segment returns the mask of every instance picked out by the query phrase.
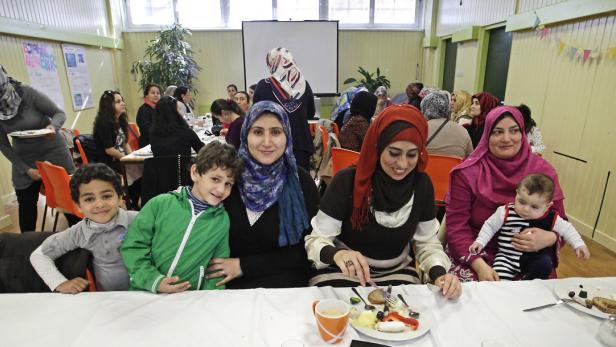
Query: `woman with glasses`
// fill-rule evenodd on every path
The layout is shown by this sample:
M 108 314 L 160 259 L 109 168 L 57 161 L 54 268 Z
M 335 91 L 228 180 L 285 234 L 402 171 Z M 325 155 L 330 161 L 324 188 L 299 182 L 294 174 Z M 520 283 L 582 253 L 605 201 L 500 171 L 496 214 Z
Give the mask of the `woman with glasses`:
M 65 113 L 47 96 L 29 86 L 24 85 L 10 77 L 4 68 L 0 64 L 0 151 L 12 163 L 12 180 L 19 206 L 18 211 L 20 228 L 22 232 L 35 230 L 37 218 L 37 205 L 41 183 L 41 176 L 35 165 L 35 161 L 46 161 L 64 167 L 70 175 L 75 170 L 67 145 L 62 136 L 56 135 L 66 119 Z M 22 138 L 14 137 L 10 143 L 7 134 L 17 131 L 35 130 L 48 128 L 52 133 L 43 137 Z

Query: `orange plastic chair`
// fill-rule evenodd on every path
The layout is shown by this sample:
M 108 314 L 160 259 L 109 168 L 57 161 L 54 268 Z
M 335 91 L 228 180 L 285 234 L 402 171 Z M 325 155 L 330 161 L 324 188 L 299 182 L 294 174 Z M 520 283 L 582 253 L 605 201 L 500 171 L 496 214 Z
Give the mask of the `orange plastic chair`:
M 69 186 L 70 178 L 67 172 L 63 167 L 52 164 L 48 162 L 41 162 L 41 170 L 47 175 L 57 206 L 56 209 L 61 212 L 68 212 L 80 218 L 84 217 L 72 199 Z M 54 222 L 53 231 L 56 231 L 58 216 L 56 213 L 56 218 Z
M 97 290 L 96 286 L 96 282 L 92 273 L 90 270 L 91 269 L 86 269 L 86 280 L 87 280 L 89 284 L 88 289 L 89 292 L 96 292 Z
M 338 171 L 347 167 L 351 166 L 356 165 L 359 159 L 360 153 L 355 151 L 350 150 L 336 147 L 331 148 L 332 173 L 335 176 Z
M 138 125 L 135 123 L 128 123 L 129 129 L 127 139 L 127 141 L 133 151 L 139 149 L 139 143 L 140 131 Z
M 328 134 L 327 130 L 324 125 L 319 125 L 319 129 L 321 134 L 321 139 L 323 146 L 323 153 L 325 153 L 328 147 Z
M 434 189 L 435 201 L 437 206 L 444 206 L 444 201 L 445 195 L 449 187 L 450 175 L 451 170 L 457 165 L 462 162 L 462 158 L 449 156 L 428 154 L 428 163 L 425 171 L 430 178 L 432 182 Z
M 46 198 L 46 202 L 44 210 L 42 223 L 41 226 L 41 231 L 44 231 L 45 224 L 47 212 L 47 208 L 56 209 L 57 205 L 55 197 L 53 188 L 46 173 L 42 167 L 42 162 L 38 161 L 35 161 L 35 164 L 41 176 L 41 179 L 43 183 L 42 187 L 41 192 Z
M 317 123 L 309 123 L 309 128 L 311 136 L 311 137 L 315 138 L 314 137 L 316 133 Z
M 339 137 L 339 131 L 340 133 L 339 129 L 338 124 L 334 122 L 332 122 L 331 125 L 333 133 L 335 134 L 338 139 Z
M 77 148 L 81 158 L 82 162 L 83 165 L 87 165 L 89 162 L 84 150 L 79 139 L 76 138 L 74 141 L 75 145 Z

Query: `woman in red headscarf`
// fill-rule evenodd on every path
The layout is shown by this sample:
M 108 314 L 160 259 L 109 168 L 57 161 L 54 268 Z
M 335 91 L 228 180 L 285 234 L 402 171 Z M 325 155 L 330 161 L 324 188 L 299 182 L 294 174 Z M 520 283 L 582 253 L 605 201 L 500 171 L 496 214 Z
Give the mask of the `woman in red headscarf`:
M 446 222 L 448 251 L 452 258 L 454 266 L 452 270 L 462 281 L 475 280 L 499 280 L 492 266 L 497 249 L 497 237 L 488 244 L 480 255 L 469 254 L 469 247 L 477 236 L 484 222 L 496 211 L 497 207 L 514 201 L 518 184 L 527 175 L 533 173 L 543 173 L 554 181 L 553 207 L 561 217 L 566 218 L 563 202 L 564 196 L 559 184 L 556 171 L 547 161 L 532 153 L 525 134 L 523 116 L 517 108 L 509 106 L 503 106 L 493 109 L 487 116 L 485 122 L 485 132 L 471 156 L 451 171 L 450 189 L 446 197 Z M 532 252 L 555 245 L 557 238 L 556 233 L 536 228 L 529 228 L 530 233 L 517 234 L 512 242 L 515 249 L 524 252 Z M 556 246 L 553 260 L 556 265 Z
M 482 92 L 472 96 L 470 110 L 470 116 L 473 117 L 471 124 L 466 128 L 471 138 L 474 149 L 478 145 L 483 133 L 485 120 L 487 115 L 491 110 L 500 105 L 500 101 L 498 98 L 487 92 Z
M 422 283 L 415 269 L 415 261 L 411 243 L 415 244 L 416 255 L 426 280 L 437 284 L 448 299 L 459 296 L 461 288 L 458 278 L 448 273 L 450 262 L 436 236 L 439 224 L 434 214 L 434 193 L 430 179 L 424 172 L 427 161 L 426 143 L 428 126 L 427 122 L 418 109 L 409 105 L 394 105 L 384 110 L 378 118 L 370 125 L 361 149 L 357 166 L 344 169 L 337 173 L 320 203 L 320 210 L 312 220 L 313 232 L 305 238 L 308 257 L 314 264 L 317 270 L 309 285 L 355 286 L 373 281 L 380 285 Z

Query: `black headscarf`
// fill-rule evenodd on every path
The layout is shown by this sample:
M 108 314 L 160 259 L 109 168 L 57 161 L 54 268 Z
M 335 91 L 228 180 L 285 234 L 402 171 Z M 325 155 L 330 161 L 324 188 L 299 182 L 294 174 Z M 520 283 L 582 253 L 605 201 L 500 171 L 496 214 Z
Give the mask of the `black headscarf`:
M 351 115 L 354 116 L 360 115 L 370 121 L 373 116 L 376 109 L 377 101 L 377 97 L 369 92 L 363 91 L 356 94 L 353 99 L 351 104 L 350 111 Z

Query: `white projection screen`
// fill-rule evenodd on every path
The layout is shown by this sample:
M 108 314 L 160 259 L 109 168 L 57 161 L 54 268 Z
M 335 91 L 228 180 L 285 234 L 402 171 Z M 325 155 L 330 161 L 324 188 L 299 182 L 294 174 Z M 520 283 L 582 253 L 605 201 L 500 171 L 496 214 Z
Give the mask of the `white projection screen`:
M 242 26 L 245 83 L 247 87 L 269 76 L 266 64 L 266 55 L 272 49 L 278 47 L 284 47 L 288 48 L 312 89 L 314 94 L 318 96 L 332 96 L 338 94 L 338 21 L 243 21 Z

